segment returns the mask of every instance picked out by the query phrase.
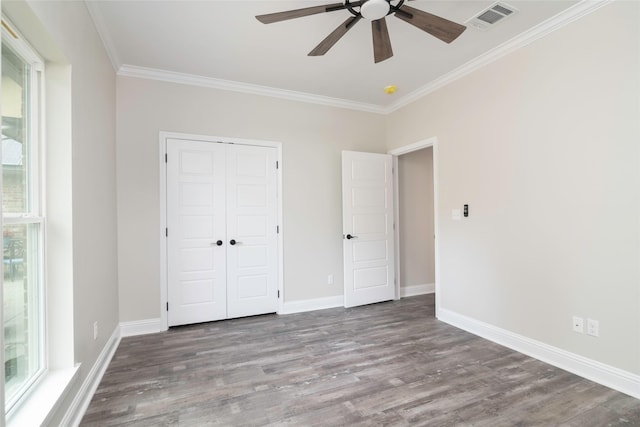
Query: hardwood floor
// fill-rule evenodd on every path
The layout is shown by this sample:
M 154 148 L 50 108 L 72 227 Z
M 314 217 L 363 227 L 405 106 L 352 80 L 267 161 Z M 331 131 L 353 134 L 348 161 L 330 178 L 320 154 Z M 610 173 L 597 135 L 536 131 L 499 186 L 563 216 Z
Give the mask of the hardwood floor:
M 285 316 L 269 315 L 173 328 L 167 332 L 123 339 L 82 421 L 82 426 L 255 426 L 268 425 L 325 426 L 368 425 L 483 426 L 640 426 L 640 401 L 437 321 L 434 316 L 433 294 L 349 309 L 333 309 Z

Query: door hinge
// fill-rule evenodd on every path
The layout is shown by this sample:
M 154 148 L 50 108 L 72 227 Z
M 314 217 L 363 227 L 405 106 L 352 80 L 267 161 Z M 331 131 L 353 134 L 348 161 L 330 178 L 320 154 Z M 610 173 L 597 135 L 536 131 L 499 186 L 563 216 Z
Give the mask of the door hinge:
M 166 311 L 169 311 L 169 304 L 167 301 L 166 306 Z
M 277 228 L 277 234 L 279 234 L 279 229 L 280 231 L 279 226 L 279 225 L 275 228 Z
M 276 161 L 276 169 L 279 169 L 279 163 L 280 162 Z
M 165 234 L 167 238 L 168 236 L 168 228 L 165 228 Z
M 396 226 L 394 222 L 393 224 L 393 230 L 397 229 L 396 228 Z
M 168 155 L 169 154 L 165 153 L 165 163 L 168 163 Z
M 280 292 L 278 289 L 277 293 L 277 297 L 279 300 L 280 296 Z

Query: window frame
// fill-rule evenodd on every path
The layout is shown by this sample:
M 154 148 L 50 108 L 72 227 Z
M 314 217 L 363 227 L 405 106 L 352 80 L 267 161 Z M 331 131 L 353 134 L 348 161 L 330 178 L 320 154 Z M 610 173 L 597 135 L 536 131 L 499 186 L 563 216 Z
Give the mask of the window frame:
M 2 386 L 4 391 L 4 414 L 8 419 L 21 405 L 44 377 L 48 370 L 46 291 L 46 250 L 45 189 L 44 180 L 46 173 L 44 166 L 45 153 L 44 132 L 45 103 L 44 70 L 44 61 L 26 41 L 7 17 L 2 14 L 2 43 L 7 45 L 19 58 L 29 65 L 28 82 L 29 86 L 28 95 L 29 107 L 27 111 L 29 118 L 26 131 L 29 139 L 29 153 L 23 164 L 29 163 L 26 190 L 26 213 L 2 213 L 0 220 L 3 225 L 38 225 L 38 232 L 36 237 L 38 264 L 34 269 L 37 279 L 38 300 L 36 308 L 38 312 L 38 332 L 37 342 L 39 351 L 36 357 L 38 368 L 9 400 L 5 389 L 5 377 L 3 376 Z M 3 347 L 0 352 L 0 361 L 5 362 L 5 351 Z M 0 292 L 0 300 L 4 305 L 4 295 Z M 0 321 L 4 329 L 4 317 Z

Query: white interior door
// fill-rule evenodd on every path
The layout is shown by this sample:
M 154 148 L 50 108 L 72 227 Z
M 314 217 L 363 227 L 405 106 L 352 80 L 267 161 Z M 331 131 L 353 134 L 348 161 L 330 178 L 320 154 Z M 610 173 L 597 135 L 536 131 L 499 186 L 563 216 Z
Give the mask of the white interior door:
M 227 314 L 226 301 L 226 225 L 225 198 L 226 165 L 225 146 L 220 144 L 174 139 L 167 139 L 167 213 L 168 299 L 169 303 L 168 326 L 225 319 Z
M 343 226 L 344 281 L 345 308 L 394 299 L 395 295 L 394 274 L 393 196 L 392 155 L 343 151 L 342 156 Z
M 229 318 L 276 312 L 278 307 L 277 174 L 275 148 L 172 139 L 167 139 L 167 222 L 168 326 L 205 322 Z
M 276 148 L 236 145 L 229 145 L 227 151 L 227 197 L 228 275 L 228 318 L 276 312 L 278 307 L 277 284 L 277 185 Z

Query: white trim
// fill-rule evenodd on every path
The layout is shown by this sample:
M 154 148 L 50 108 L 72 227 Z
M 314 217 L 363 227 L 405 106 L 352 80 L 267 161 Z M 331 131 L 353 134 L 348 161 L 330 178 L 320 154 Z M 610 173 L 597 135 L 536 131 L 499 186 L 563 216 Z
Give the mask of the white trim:
M 119 69 L 117 73 L 119 76 L 140 78 L 216 89 L 256 95 L 266 96 L 288 100 L 367 112 L 381 114 L 385 114 L 386 108 L 377 105 L 324 96 L 282 89 L 259 85 L 176 72 L 124 64 Z
M 400 287 L 400 295 L 402 298 L 414 296 L 435 293 L 435 283 L 427 283 L 429 284 L 412 285 L 410 286 Z
M 185 84 L 250 94 L 267 96 L 295 101 L 355 110 L 385 115 L 389 114 L 497 60 L 506 55 L 526 46 L 574 21 L 583 17 L 612 2 L 614 0 L 584 0 L 500 45 L 399 99 L 389 106 L 385 106 L 342 99 L 252 84 L 137 66 L 120 63 L 107 30 L 97 9 L 91 1 L 87 1 L 87 7 L 114 67 L 120 76 L 141 78 L 180 84 Z
M 394 156 L 398 156 L 416 151 L 433 146 L 437 143 L 437 137 L 432 137 L 414 143 L 393 149 L 387 152 Z
M 583 17 L 614 0 L 582 0 L 581 2 L 550 18 L 540 24 L 494 48 L 448 73 L 436 79 L 403 97 L 385 109 L 385 114 L 390 114 L 411 103 L 501 58 L 506 55 L 526 46 L 574 21 Z
M 26 62 L 30 65 L 34 71 L 44 71 L 44 60 L 37 51 L 31 45 L 9 18 L 3 13 L 2 16 L 2 20 L 18 38 L 13 37 L 4 26 L 1 29 L 1 39 L 6 41 L 7 44 Z M 33 80 L 33 75 L 28 78 Z M 42 102 L 39 98 L 37 102 Z M 43 91 L 40 87 L 38 90 Z
M 81 386 L 64 416 L 60 424 L 62 426 L 71 426 L 75 427 L 79 425 L 92 399 L 105 372 L 117 349 L 120 342 L 120 329 L 117 325 Z
M 106 52 L 115 71 L 119 69 L 122 63 L 119 59 L 116 48 L 110 35 L 109 29 L 104 20 L 102 14 L 99 10 L 99 7 L 95 1 L 85 1 L 88 12 L 100 38 L 105 48 Z
M 160 230 L 159 228 L 160 243 L 159 247 L 160 253 L 160 320 L 161 322 L 160 327 L 162 331 L 168 330 L 168 314 L 166 309 L 168 302 L 168 272 L 167 267 L 168 263 L 166 230 L 167 228 L 167 182 L 166 184 L 167 168 L 165 158 L 167 151 L 167 145 L 166 140 L 175 134 L 161 131 L 159 134 L 159 174 L 160 186 L 159 191 L 160 213 Z
M 277 220 L 279 228 L 279 232 L 277 236 L 278 254 L 278 313 L 282 313 L 284 306 L 284 234 L 283 211 L 283 169 L 282 144 L 277 142 L 277 160 L 279 165 L 277 175 Z
M 276 157 L 279 166 L 277 172 L 277 223 L 280 227 L 280 232 L 277 237 L 278 241 L 278 289 L 280 297 L 278 301 L 278 313 L 282 312 L 284 305 L 283 301 L 284 295 L 284 254 L 283 199 L 283 179 L 282 143 L 276 141 L 247 139 L 183 133 L 159 131 L 159 168 L 160 192 L 159 196 L 160 206 L 160 228 L 159 233 L 161 240 L 160 249 L 160 330 L 155 332 L 168 330 L 168 321 L 166 307 L 168 301 L 167 264 L 167 243 L 165 231 L 167 227 L 167 220 L 166 213 L 167 203 L 166 192 L 167 188 L 165 155 L 167 151 L 166 143 L 167 139 L 182 139 L 208 142 L 229 143 L 276 148 L 277 152 Z
M 43 377 L 28 395 L 15 407 L 7 415 L 7 426 L 50 425 L 52 417 L 58 409 L 76 380 L 78 375 L 80 364 L 70 368 L 53 370 L 45 373 Z
M 437 315 L 440 302 L 439 291 L 440 283 L 439 279 L 440 275 L 439 264 L 439 237 L 438 197 L 439 193 L 438 186 L 438 158 L 439 154 L 437 137 L 431 137 L 420 141 L 390 150 L 388 153 L 394 156 L 394 166 L 395 170 L 394 177 L 394 184 L 396 192 L 394 199 L 394 212 L 396 216 L 395 221 L 396 226 L 394 231 L 396 246 L 395 244 L 396 274 L 396 280 L 400 297 L 404 297 L 402 289 L 398 286 L 401 282 L 400 255 L 400 247 L 399 243 L 400 239 L 399 203 L 398 192 L 398 156 L 426 148 L 432 147 L 433 151 L 433 172 L 434 208 L 433 212 L 434 216 L 434 255 L 435 279 L 434 290 L 436 295 L 435 300 L 435 310 Z
M 439 144 L 436 138 L 434 138 L 433 149 L 433 173 L 434 193 L 433 197 L 434 207 L 434 263 L 435 285 L 435 312 L 437 317 L 441 301 L 440 264 L 440 250 L 439 227 L 439 176 Z
M 634 374 L 544 343 L 477 320 L 457 313 L 447 309 L 440 308 L 438 319 L 442 321 L 471 333 L 552 365 L 631 396 L 640 399 L 640 375 Z
M 344 299 L 343 295 L 303 300 L 288 301 L 283 304 L 283 308 L 279 314 L 291 314 L 332 308 L 343 307 L 344 305 Z
M 123 337 L 135 336 L 163 332 L 161 318 L 156 318 L 154 319 L 148 319 L 135 321 L 121 322 L 120 325 L 120 336 Z
M 398 177 L 399 173 L 399 162 L 398 157 L 390 152 L 387 154 L 392 154 L 393 180 L 393 195 L 394 233 L 394 271 L 395 275 L 394 279 L 395 289 L 395 300 L 402 298 L 400 284 L 401 284 L 402 274 L 400 263 L 400 243 L 399 232 L 400 228 L 399 189 L 399 181 Z

